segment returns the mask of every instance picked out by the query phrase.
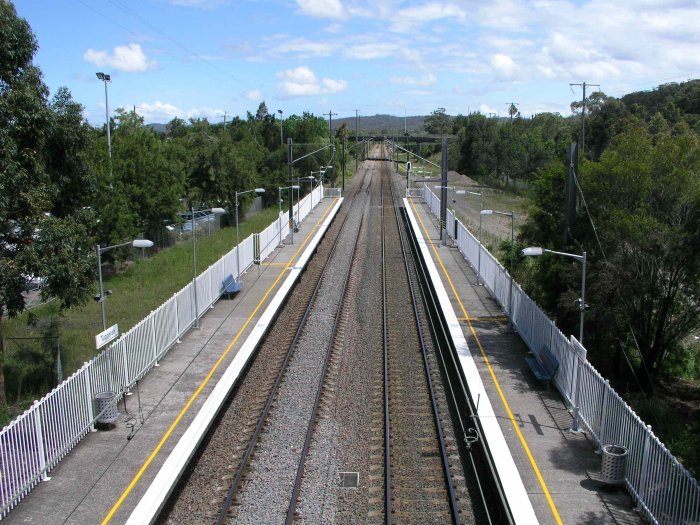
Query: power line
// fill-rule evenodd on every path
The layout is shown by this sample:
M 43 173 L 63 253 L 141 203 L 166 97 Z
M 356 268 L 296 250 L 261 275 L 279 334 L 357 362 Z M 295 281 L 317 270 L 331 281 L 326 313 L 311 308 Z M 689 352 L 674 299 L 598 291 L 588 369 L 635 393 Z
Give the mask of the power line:
M 124 6 L 115 4 L 115 7 L 121 8 L 124 12 L 148 25 L 191 55 L 200 62 L 206 64 L 228 78 L 245 87 L 250 87 L 250 85 L 233 76 L 226 71 L 210 61 L 190 50 L 173 38 L 169 36 L 139 15 L 130 10 Z M 92 5 L 84 0 L 76 0 L 81 4 L 99 16 L 107 20 L 116 26 L 121 28 L 134 38 L 141 42 L 146 42 L 145 38 L 110 16 L 97 9 Z M 177 55 L 172 51 L 156 44 L 151 41 L 147 41 L 149 46 L 162 52 L 176 59 L 181 60 L 181 55 Z M 204 74 L 212 76 L 210 68 L 201 68 L 197 62 L 192 63 Z
M 125 12 L 151 28 L 192 56 L 198 60 L 207 64 L 229 78 L 246 87 L 249 87 L 242 80 L 233 76 L 227 71 L 193 51 L 177 40 L 166 33 L 154 24 L 131 9 L 118 0 L 109 0 L 114 6 L 121 9 Z

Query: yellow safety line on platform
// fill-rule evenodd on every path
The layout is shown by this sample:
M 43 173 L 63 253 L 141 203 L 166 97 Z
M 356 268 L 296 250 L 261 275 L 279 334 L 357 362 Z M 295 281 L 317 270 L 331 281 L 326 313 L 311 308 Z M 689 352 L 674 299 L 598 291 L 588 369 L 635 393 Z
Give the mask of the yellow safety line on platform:
M 563 524 L 555 504 L 551 496 L 550 492 L 532 453 L 520 429 L 494 371 L 469 316 L 449 275 L 435 246 L 433 246 L 433 251 L 436 258 L 462 311 L 464 317 L 469 325 L 471 332 L 481 352 L 483 358 L 506 412 L 526 454 L 541 486 L 555 520 L 558 525 Z M 411 200 L 408 200 L 421 225 L 424 237 L 428 237 L 427 229 Z
M 500 321 L 507 320 L 507 316 L 493 316 L 489 317 L 458 317 L 457 320 L 461 322 L 478 321 L 476 322 L 487 321 Z
M 110 522 L 114 515 L 120 507 L 141 478 L 181 420 L 188 411 L 192 404 L 200 394 L 230 351 L 241 336 L 248 325 L 281 279 L 287 272 L 282 271 L 267 291 L 224 352 L 212 367 L 205 378 L 189 399 L 147 459 L 101 523 L 101 525 L 105 525 Z M 329 213 L 333 206 L 329 206 L 287 264 L 286 268 L 293 266 L 293 262 L 303 248 L 309 241 L 312 235 Z

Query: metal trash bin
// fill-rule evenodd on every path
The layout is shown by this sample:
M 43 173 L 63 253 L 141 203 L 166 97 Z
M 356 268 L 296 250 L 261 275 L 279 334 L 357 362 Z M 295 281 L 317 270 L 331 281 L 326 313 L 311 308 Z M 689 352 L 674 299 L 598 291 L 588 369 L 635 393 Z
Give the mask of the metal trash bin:
M 626 472 L 626 465 L 628 453 L 628 449 L 624 446 L 612 444 L 602 446 L 601 481 L 606 484 L 615 485 L 619 485 L 624 484 Z
M 95 412 L 97 415 L 97 423 L 102 424 L 110 424 L 116 421 L 119 415 L 117 408 L 117 404 L 116 393 L 112 391 L 108 391 L 96 394 L 94 399 L 95 403 Z

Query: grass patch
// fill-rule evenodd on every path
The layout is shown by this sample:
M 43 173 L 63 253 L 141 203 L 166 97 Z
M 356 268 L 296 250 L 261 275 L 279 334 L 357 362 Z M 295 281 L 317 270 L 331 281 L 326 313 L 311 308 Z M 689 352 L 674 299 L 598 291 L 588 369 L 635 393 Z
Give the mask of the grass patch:
M 125 333 L 193 279 L 191 238 L 189 236 L 175 246 L 161 251 L 146 259 L 137 259 L 129 263 L 125 270 L 103 279 L 104 289 L 111 289 L 113 293 L 106 300 L 107 326 L 118 323 L 121 334 Z M 101 310 L 99 303 L 91 301 L 82 307 L 59 312 L 57 300 L 32 309 L 31 315 L 36 316 L 39 322 L 35 327 L 28 325 L 29 312 L 5 321 L 5 337 L 10 338 L 42 337 L 52 322 L 56 322 L 60 340 L 64 379 L 96 355 L 94 336 L 102 331 Z M 207 236 L 197 235 L 197 273 L 202 272 L 235 246 L 235 228 L 228 227 Z M 278 209 L 273 207 L 251 215 L 240 223 L 240 240 L 244 239 L 252 233 L 258 233 L 271 224 L 277 217 Z M 13 357 L 10 353 L 6 358 L 6 371 Z M 33 395 L 41 395 L 45 392 L 33 391 Z

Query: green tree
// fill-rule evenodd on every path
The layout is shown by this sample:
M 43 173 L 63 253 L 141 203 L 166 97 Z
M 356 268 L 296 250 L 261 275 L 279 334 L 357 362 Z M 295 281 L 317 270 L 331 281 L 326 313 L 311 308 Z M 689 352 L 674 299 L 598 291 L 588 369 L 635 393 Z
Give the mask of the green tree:
M 624 354 L 638 356 L 636 375 L 642 387 L 649 392 L 670 363 L 678 359 L 682 340 L 700 324 L 700 226 L 700 139 L 683 123 L 671 132 L 654 136 L 643 126 L 637 125 L 616 136 L 597 162 L 584 162 L 580 182 L 586 203 L 573 231 L 574 245 L 559 246 L 563 222 L 563 168 L 542 172 L 536 185 L 536 207 L 522 233 L 523 241 L 574 253 L 588 251 L 587 302 L 593 306 L 586 317 L 586 337 L 590 358 L 598 367 L 622 380 Z M 559 262 L 538 263 L 539 271 L 525 279 L 531 285 L 528 289 L 555 318 L 563 319 L 566 330 L 572 332 L 576 322 L 573 300 L 577 298 L 578 274 L 576 266 Z
M 262 102 L 261 102 L 256 113 L 255 119 L 258 120 L 264 120 L 268 115 L 269 114 L 268 109 L 264 101 Z
M 47 103 L 48 90 L 41 80 L 41 72 L 31 63 L 37 47 L 36 40 L 27 22 L 18 17 L 13 6 L 5 0 L 0 1 L 0 311 L 14 317 L 25 309 L 24 287 L 26 275 L 42 276 L 44 280 L 43 297 L 57 297 L 62 308 L 84 303 L 87 298 L 92 277 L 92 252 L 90 248 L 89 214 L 82 211 L 82 198 L 91 192 L 90 175 L 85 168 L 81 140 L 85 130 L 78 106 L 72 102 L 66 90 L 59 90 L 52 106 Z M 0 365 L 0 404 L 5 404 L 5 387 L 3 369 Z M 0 317 L 0 358 L 4 359 L 2 316 Z M 69 194 L 72 187 L 76 194 Z
M 601 279 L 609 284 L 599 290 L 602 296 L 599 304 L 613 304 L 617 344 L 625 344 L 630 327 L 641 352 L 639 376 L 647 389 L 651 390 L 667 362 L 679 350 L 681 340 L 699 325 L 700 315 L 700 228 L 700 139 L 686 128 L 679 128 L 676 135 L 667 135 L 654 143 L 646 128 L 639 127 L 617 137 L 598 162 L 590 164 L 583 172 L 584 190 L 602 238 L 605 260 L 601 268 Z
M 149 238 L 159 236 L 163 226 L 163 220 L 173 218 L 179 207 L 179 200 L 184 192 L 184 174 L 170 165 L 167 149 L 164 143 L 151 128 L 143 125 L 143 118 L 135 113 L 117 109 L 117 127 L 112 140 L 113 166 L 113 189 L 107 197 L 107 201 L 115 198 L 126 205 L 125 211 L 130 216 L 131 230 L 127 237 L 132 237 L 142 232 Z M 120 232 L 121 238 L 114 238 L 114 234 L 110 232 L 109 243 L 123 242 L 125 236 Z M 109 201 L 106 206 L 111 207 Z
M 446 113 L 445 108 L 438 108 L 425 118 L 424 125 L 426 131 L 431 134 L 438 135 L 446 135 L 450 130 L 450 118 Z

